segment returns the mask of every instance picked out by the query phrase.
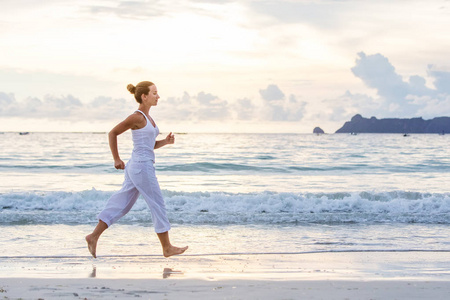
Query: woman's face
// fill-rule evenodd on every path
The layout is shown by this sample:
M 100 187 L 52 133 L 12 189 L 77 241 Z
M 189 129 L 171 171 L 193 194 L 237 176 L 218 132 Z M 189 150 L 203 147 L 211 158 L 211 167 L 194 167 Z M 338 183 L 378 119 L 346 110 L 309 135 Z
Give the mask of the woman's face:
M 151 85 L 153 86 L 150 86 L 150 90 L 148 94 L 149 95 L 142 95 L 145 97 L 143 97 L 144 102 L 150 104 L 150 106 L 156 106 L 159 98 L 160 98 L 158 94 L 157 89 L 155 85 Z

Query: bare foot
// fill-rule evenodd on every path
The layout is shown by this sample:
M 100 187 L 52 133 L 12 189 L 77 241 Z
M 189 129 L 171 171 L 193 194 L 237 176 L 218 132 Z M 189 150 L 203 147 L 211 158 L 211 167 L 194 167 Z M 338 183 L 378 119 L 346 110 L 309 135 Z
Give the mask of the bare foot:
M 94 238 L 90 236 L 92 235 L 87 235 L 85 238 L 86 241 L 88 245 L 88 249 L 90 253 L 91 253 L 94 258 L 96 258 L 96 252 L 97 240 Z
M 166 249 L 163 250 L 163 254 L 165 257 L 169 257 L 174 255 L 178 255 L 184 253 L 188 248 L 188 246 L 180 248 L 179 247 L 171 246 Z

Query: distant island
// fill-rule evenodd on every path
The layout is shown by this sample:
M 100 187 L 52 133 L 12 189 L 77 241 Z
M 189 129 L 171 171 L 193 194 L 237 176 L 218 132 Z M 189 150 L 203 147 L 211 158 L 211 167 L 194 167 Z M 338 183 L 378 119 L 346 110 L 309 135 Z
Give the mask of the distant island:
M 378 119 L 376 117 L 366 118 L 362 117 L 359 113 L 358 115 L 353 116 L 350 122 L 346 122 L 341 128 L 336 131 L 336 133 L 437 133 L 439 134 L 450 133 L 450 117 L 437 117 L 430 120 L 425 120 L 421 117 L 417 118 L 405 119 L 394 118 Z
M 316 127 L 313 129 L 313 133 L 316 134 L 323 134 L 325 133 L 320 127 Z

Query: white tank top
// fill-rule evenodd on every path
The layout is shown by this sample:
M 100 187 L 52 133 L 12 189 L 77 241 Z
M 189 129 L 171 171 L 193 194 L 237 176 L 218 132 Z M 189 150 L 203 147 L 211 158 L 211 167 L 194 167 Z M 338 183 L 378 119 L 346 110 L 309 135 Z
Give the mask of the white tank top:
M 156 138 L 159 134 L 159 129 L 155 123 L 155 128 L 145 114 L 142 111 L 138 110 L 136 111 L 139 112 L 146 118 L 147 124 L 143 128 L 132 130 L 133 149 L 131 159 L 134 161 L 151 161 L 155 162 L 154 145 L 155 147 Z

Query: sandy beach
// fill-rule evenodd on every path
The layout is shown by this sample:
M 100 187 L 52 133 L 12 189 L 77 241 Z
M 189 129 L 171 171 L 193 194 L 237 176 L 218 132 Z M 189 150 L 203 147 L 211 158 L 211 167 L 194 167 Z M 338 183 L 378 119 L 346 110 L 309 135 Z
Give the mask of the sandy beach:
M 357 281 L 323 280 L 307 280 L 303 281 L 285 280 L 279 281 L 240 279 L 235 279 L 215 281 L 199 280 L 178 280 L 110 279 L 91 280 L 87 279 L 21 279 L 2 279 L 3 285 L 2 294 L 3 299 L 134 299 L 138 298 L 151 299 L 448 299 L 450 288 L 448 282 L 406 281 L 371 281 L 367 282 Z
M 186 255 L 167 259 L 157 256 L 118 256 L 100 257 L 96 260 L 86 257 L 19 257 L 2 259 L 0 278 L 0 296 L 4 299 L 129 299 L 135 298 L 154 299 L 447 299 L 450 292 L 450 252 L 378 252 L 365 252 L 248 254 Z

